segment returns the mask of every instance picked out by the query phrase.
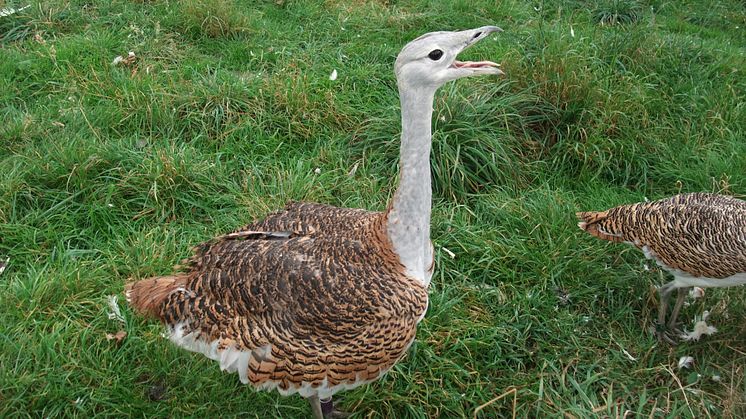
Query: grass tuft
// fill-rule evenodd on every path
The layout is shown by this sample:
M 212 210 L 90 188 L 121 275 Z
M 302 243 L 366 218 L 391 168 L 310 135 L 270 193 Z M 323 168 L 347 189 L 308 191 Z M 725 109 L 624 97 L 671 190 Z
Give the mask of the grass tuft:
M 180 9 L 178 26 L 195 38 L 199 38 L 203 36 L 211 38 L 219 38 L 239 36 L 247 33 L 249 29 L 249 20 L 233 0 L 187 0 L 178 8 Z
M 601 25 L 622 25 L 636 23 L 642 18 L 643 8 L 642 4 L 636 0 L 605 0 L 597 4 L 594 14 L 594 20 Z

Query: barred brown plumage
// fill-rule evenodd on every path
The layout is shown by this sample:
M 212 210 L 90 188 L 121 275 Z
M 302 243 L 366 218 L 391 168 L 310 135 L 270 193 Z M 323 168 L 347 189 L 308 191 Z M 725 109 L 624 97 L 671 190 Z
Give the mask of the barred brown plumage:
M 661 297 L 658 319 L 658 336 L 674 343 L 669 331 L 675 328 L 678 315 L 688 290 L 693 286 L 706 287 L 725 287 L 746 283 L 746 202 L 729 196 L 707 193 L 687 193 L 652 202 L 646 202 L 620 206 L 601 212 L 578 212 L 579 227 L 594 236 L 609 241 L 630 243 L 641 249 L 647 258 L 652 259 L 674 276 L 674 280 L 658 288 Z M 665 323 L 669 297 L 673 290 L 678 290 L 677 300 L 668 323 Z
M 432 109 L 435 90 L 447 81 L 474 74 L 501 74 L 494 62 L 460 63 L 454 58 L 462 50 L 500 29 L 493 26 L 458 32 L 429 33 L 407 44 L 397 58 L 395 69 L 402 105 L 401 173 L 396 193 L 385 213 L 308 203 L 289 203 L 284 210 L 198 246 L 179 274 L 142 280 L 125 286 L 128 301 L 135 310 L 159 319 L 168 327 L 171 340 L 181 347 L 201 353 L 219 362 L 222 369 L 238 373 L 242 382 L 264 390 L 276 389 L 284 395 L 297 393 L 309 399 L 316 418 L 334 415 L 331 401 L 320 403 L 337 392 L 376 380 L 402 358 L 414 339 L 417 325 L 424 315 L 428 304 L 427 288 L 434 269 L 433 249 L 430 240 L 431 189 L 429 164 Z M 442 50 L 436 61 L 429 52 L 435 49 Z

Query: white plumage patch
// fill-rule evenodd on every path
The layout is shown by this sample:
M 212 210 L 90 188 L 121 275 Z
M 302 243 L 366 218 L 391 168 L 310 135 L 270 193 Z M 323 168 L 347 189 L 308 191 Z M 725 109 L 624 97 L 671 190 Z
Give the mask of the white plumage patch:
M 696 277 L 688 273 L 681 270 L 672 268 L 661 261 L 649 246 L 645 245 L 640 247 L 646 258 L 656 261 L 657 265 L 671 273 L 674 277 L 673 283 L 675 288 L 694 287 L 710 288 L 713 287 L 727 287 L 746 284 L 746 273 L 740 273 L 724 278 L 718 278 Z
M 746 284 L 746 273 L 741 273 L 725 278 L 714 278 L 694 277 L 680 271 L 672 272 L 675 276 L 674 280 L 676 288 L 689 287 L 701 287 L 705 288 L 714 287 L 725 287 Z
M 655 254 L 649 246 L 645 245 L 641 247 L 641 249 L 646 258 L 656 261 L 659 265 L 663 266 L 660 262 Z
M 218 345 L 218 341 L 216 340 L 209 342 L 196 338 L 198 334 L 194 332 L 190 333 L 184 333 L 188 325 L 184 321 L 170 327 L 168 331 L 168 338 L 176 345 L 189 351 L 201 353 L 211 359 L 218 361 L 221 359 L 217 349 Z
M 199 334 L 195 332 L 185 333 L 189 328 L 187 323 L 181 322 L 168 328 L 167 337 L 176 345 L 184 349 L 202 354 L 210 359 L 218 362 L 222 371 L 226 371 L 230 373 L 237 372 L 242 384 L 251 384 L 256 389 L 262 391 L 271 391 L 276 389 L 281 395 L 286 396 L 297 393 L 304 398 L 315 396 L 324 399 L 331 397 L 337 392 L 354 388 L 376 380 L 383 376 L 388 370 L 383 370 L 375 380 L 362 380 L 359 373 L 354 382 L 329 386 L 326 377 L 321 384 L 314 388 L 310 382 L 303 382 L 297 386 L 291 385 L 286 389 L 281 389 L 278 381 L 269 380 L 258 384 L 251 383 L 248 377 L 248 365 L 252 358 L 259 360 L 268 360 L 271 356 L 271 346 L 267 345 L 250 351 L 240 350 L 234 347 L 218 350 L 219 340 L 214 340 L 209 342 L 199 338 Z
M 232 347 L 222 350 L 218 350 L 219 341 L 215 340 L 208 342 L 198 338 L 198 333 L 194 332 L 188 333 L 184 333 L 188 328 L 186 323 L 182 322 L 168 328 L 168 338 L 176 345 L 184 349 L 194 352 L 200 353 L 211 359 L 219 362 L 221 370 L 229 372 L 238 372 L 241 382 L 245 384 L 249 384 L 248 373 L 248 365 L 251 358 L 254 353 L 260 357 L 271 350 L 269 346 L 260 348 L 254 351 L 245 351 Z

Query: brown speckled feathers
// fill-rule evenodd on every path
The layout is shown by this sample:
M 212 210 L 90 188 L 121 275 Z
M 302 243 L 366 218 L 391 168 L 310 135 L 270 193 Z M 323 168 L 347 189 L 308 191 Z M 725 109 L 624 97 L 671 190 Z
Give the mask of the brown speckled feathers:
M 602 212 L 577 212 L 581 229 L 599 238 L 617 242 L 629 242 L 642 249 L 666 268 L 681 271 L 694 277 L 723 278 L 746 272 L 746 202 L 727 196 L 705 193 L 690 193 L 656 201 L 619 206 Z
M 184 275 L 144 280 L 128 287 L 130 302 L 140 311 L 153 314 L 169 326 L 184 325 L 183 335 L 190 335 L 202 342 L 217 342 L 217 352 L 229 348 L 252 353 L 247 362 L 248 369 L 241 379 L 261 388 L 277 388 L 286 395 L 304 389 L 306 397 L 312 389 L 351 386 L 356 383 L 373 380 L 392 366 L 403 355 L 414 338 L 416 326 L 427 306 L 427 291 L 421 283 L 405 274 L 386 236 L 384 213 L 306 203 L 291 203 L 282 211 L 197 247 Z M 152 291 L 162 297 L 159 306 L 148 294 Z M 165 294 L 162 289 L 170 284 L 171 290 Z

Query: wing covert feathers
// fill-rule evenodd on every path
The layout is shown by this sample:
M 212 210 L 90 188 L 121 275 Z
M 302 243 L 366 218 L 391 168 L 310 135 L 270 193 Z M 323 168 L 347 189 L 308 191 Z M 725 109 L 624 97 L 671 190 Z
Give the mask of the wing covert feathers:
M 689 193 L 651 202 L 645 202 L 619 206 L 602 212 L 580 212 L 576 214 L 579 219 L 579 227 L 596 237 L 615 242 L 627 242 L 639 248 L 665 268 L 682 272 L 691 276 L 709 278 L 724 278 L 746 272 L 746 202 L 728 196 L 706 193 Z
M 221 368 L 238 372 L 242 381 L 261 389 L 276 389 L 285 394 L 299 393 L 305 397 L 316 394 L 323 398 L 334 393 L 378 378 L 403 356 L 414 338 L 417 324 L 427 307 L 427 290 L 417 279 L 409 277 L 393 249 L 386 233 L 384 213 L 304 203 L 291 203 L 282 211 L 196 247 L 194 256 L 187 262 L 184 273 L 176 276 L 155 278 L 128 285 L 130 301 L 138 311 L 158 317 L 169 328 L 171 340 L 179 346 L 201 353 L 221 363 Z

